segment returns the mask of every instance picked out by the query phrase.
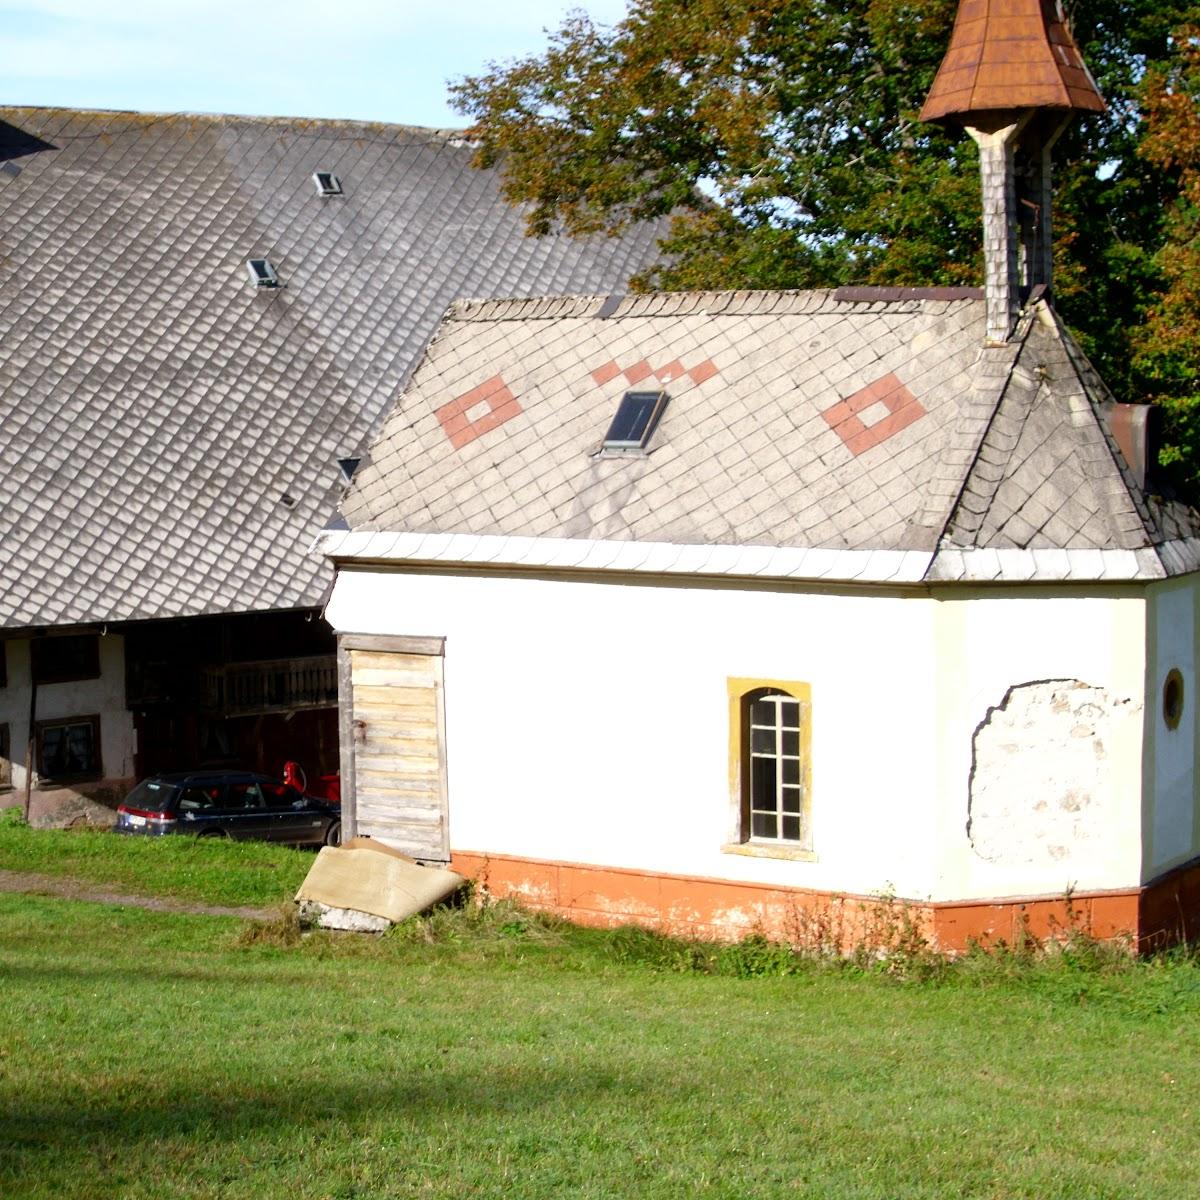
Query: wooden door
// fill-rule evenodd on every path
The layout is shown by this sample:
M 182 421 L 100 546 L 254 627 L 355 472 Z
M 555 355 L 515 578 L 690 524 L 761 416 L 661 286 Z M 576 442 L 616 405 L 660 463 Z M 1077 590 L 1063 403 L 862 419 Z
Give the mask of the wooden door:
M 344 834 L 378 837 L 420 861 L 445 863 L 449 858 L 444 726 L 442 639 L 344 635 L 339 638 L 339 680 L 342 727 L 342 801 Z

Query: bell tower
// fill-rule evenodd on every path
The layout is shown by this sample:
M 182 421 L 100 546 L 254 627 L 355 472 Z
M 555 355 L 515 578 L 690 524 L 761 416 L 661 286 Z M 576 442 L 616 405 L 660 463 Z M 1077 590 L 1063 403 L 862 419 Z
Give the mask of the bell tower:
M 987 338 L 992 342 L 1008 341 L 1019 313 L 1021 287 L 1052 283 L 1051 205 L 1052 183 L 1051 150 L 1075 113 L 1104 112 L 1105 105 L 1068 28 L 1059 0 L 960 0 L 950 44 L 921 112 L 921 119 L 962 126 L 979 146 L 983 202 Z

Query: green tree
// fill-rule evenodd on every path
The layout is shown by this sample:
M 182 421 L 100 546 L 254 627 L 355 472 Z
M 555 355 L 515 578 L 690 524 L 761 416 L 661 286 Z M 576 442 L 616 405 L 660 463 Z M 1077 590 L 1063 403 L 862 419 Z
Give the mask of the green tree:
M 1140 146 L 1142 157 L 1154 167 L 1168 173 L 1177 185 L 1174 199 L 1165 212 L 1164 239 L 1154 259 L 1165 283 L 1134 338 L 1135 366 L 1148 397 L 1162 402 L 1166 417 L 1168 437 L 1166 461 L 1178 464 L 1187 484 L 1200 485 L 1200 24 L 1180 26 L 1174 33 L 1175 56 L 1164 66 L 1154 66 L 1143 80 L 1142 93 L 1146 131 Z
M 528 227 L 535 235 L 560 225 L 575 234 L 616 233 L 633 221 L 668 219 L 662 264 L 634 282 L 642 289 L 816 287 L 850 282 L 916 285 L 979 283 L 982 275 L 979 189 L 974 145 L 964 134 L 919 122 L 918 113 L 949 40 L 957 0 L 631 0 L 626 18 L 611 29 L 598 27 L 581 13 L 572 14 L 540 55 L 490 68 L 452 87 L 458 109 L 473 119 L 479 165 L 501 164 L 508 199 L 528 206 Z M 1139 90 L 1149 70 L 1169 70 L 1173 31 L 1190 7 L 1179 0 L 1092 0 L 1071 13 L 1076 38 L 1110 107 L 1107 114 L 1077 122 L 1059 143 L 1056 247 L 1058 304 L 1111 384 L 1127 394 L 1136 384 L 1129 335 L 1164 287 L 1165 214 L 1178 196 L 1178 173 L 1137 152 L 1144 133 Z

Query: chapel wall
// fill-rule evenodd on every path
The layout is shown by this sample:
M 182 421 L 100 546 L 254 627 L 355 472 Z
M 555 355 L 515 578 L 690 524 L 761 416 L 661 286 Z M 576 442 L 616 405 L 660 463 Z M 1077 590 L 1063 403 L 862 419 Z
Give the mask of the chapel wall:
M 939 755 L 942 837 L 936 899 L 1065 894 L 1073 891 L 1129 888 L 1140 882 L 1142 824 L 1145 600 L 1138 589 L 1098 589 L 1088 594 L 1068 588 L 1033 587 L 1004 590 L 943 592 L 939 616 Z
M 1144 729 L 1147 749 L 1144 818 L 1146 831 L 1142 877 L 1147 881 L 1200 854 L 1200 801 L 1196 768 L 1196 750 L 1200 719 L 1197 688 L 1196 656 L 1200 641 L 1197 625 L 1200 620 L 1200 580 L 1194 574 L 1153 585 L 1148 598 Z
M 843 892 L 919 895 L 929 892 L 935 863 L 936 769 L 935 603 L 919 592 L 657 582 L 341 570 L 326 615 L 335 628 L 359 633 L 445 638 L 445 717 L 451 851 Z M 757 857 L 738 843 L 736 758 L 731 747 L 730 681 L 741 687 L 805 685 L 811 706 L 811 853 Z

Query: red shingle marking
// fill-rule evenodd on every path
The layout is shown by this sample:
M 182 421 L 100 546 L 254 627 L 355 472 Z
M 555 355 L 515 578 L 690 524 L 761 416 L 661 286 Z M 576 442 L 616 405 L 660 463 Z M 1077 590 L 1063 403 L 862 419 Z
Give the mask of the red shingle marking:
M 456 449 L 460 449 L 519 414 L 522 408 L 501 377 L 497 375 L 437 409 L 435 413 L 446 435 Z M 472 420 L 468 415 L 474 408 L 486 403 L 487 410 Z
M 591 372 L 592 377 L 595 383 L 599 386 L 603 386 L 621 373 L 621 369 L 614 359 L 597 368 Z
M 919 419 L 926 411 L 917 399 L 896 375 L 890 373 L 824 410 L 821 415 L 852 453 L 857 456 L 881 443 Z M 858 414 L 880 402 L 887 408 L 887 415 L 866 426 Z
M 635 386 L 653 375 L 662 385 L 674 382 L 686 375 L 698 386 L 719 372 L 710 358 L 690 368 L 685 368 L 680 360 L 676 359 L 657 369 L 652 368 L 647 360 L 643 359 L 623 370 L 614 359 L 592 370 L 591 377 L 598 386 L 603 386 L 623 373 L 630 386 Z

